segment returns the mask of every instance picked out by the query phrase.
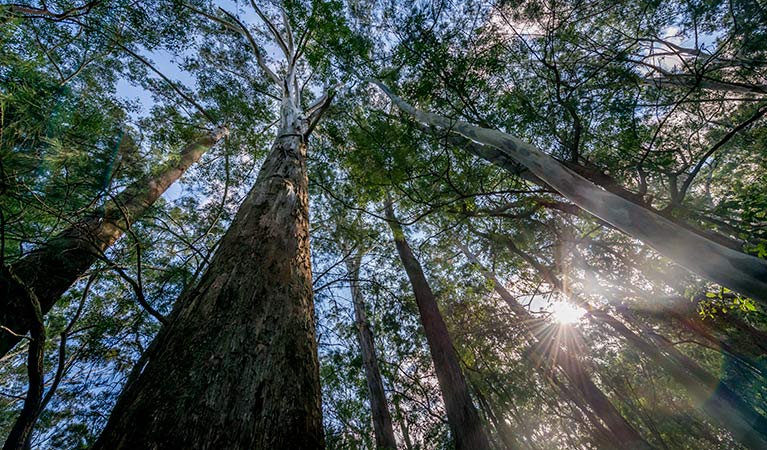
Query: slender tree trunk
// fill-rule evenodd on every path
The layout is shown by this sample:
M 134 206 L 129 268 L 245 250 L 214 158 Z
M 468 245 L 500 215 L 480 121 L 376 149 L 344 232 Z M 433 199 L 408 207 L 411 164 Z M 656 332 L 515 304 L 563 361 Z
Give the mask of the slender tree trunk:
M 402 412 L 398 401 L 395 396 L 393 400 L 395 411 L 405 445 L 405 450 L 413 450 L 414 448 L 410 436 L 406 418 Z
M 180 153 L 180 159 L 158 175 L 146 177 L 133 183 L 105 205 L 102 211 L 92 213 L 86 218 L 73 224 L 43 245 L 11 266 L 11 271 L 34 292 L 39 300 L 43 316 L 48 313 L 65 291 L 82 276 L 137 218 L 141 217 L 170 186 L 213 145 L 228 134 L 228 130 L 222 127 L 186 146 Z M 19 335 L 24 335 L 29 331 L 32 321 L 29 315 L 24 293 L 14 283 L 0 276 L 0 324 Z M 21 339 L 3 329 L 0 333 L 0 357 L 6 354 Z
M 359 282 L 359 276 L 361 260 L 361 254 L 358 253 L 346 260 L 347 270 L 350 277 L 351 294 L 354 307 L 355 323 L 357 330 L 357 336 L 360 347 L 367 385 L 368 389 L 376 443 L 376 448 L 380 450 L 397 450 L 397 445 L 393 429 L 391 416 L 389 411 L 377 358 L 372 331 L 366 313 L 364 301 Z
M 27 362 L 28 388 L 22 409 L 9 434 L 3 446 L 3 450 L 26 450 L 30 448 L 32 431 L 41 410 L 44 386 L 44 369 L 43 365 L 46 336 L 44 324 L 39 302 L 33 291 L 23 284 L 19 278 L 5 267 L 2 267 L 2 274 L 10 282 L 16 284 L 18 289 L 24 292 L 27 312 L 33 319 L 30 332 L 31 335 Z
M 593 307 L 587 302 L 579 298 L 571 291 L 565 292 L 559 279 L 544 266 L 518 248 L 511 239 L 505 236 L 500 236 L 501 241 L 506 244 L 510 251 L 520 256 L 533 266 L 550 286 L 567 296 L 572 302 L 586 309 L 594 320 L 607 325 L 625 339 L 635 348 L 649 358 L 681 384 L 692 398 L 697 408 L 732 432 L 734 437 L 749 448 L 767 448 L 767 437 L 762 430 L 767 430 L 767 420 L 755 411 L 727 386 L 703 368 L 698 363 L 672 347 L 666 348 L 667 354 L 663 353 L 658 345 L 654 345 L 630 329 L 623 323 L 605 311 Z M 629 322 L 635 323 L 636 319 L 627 311 L 622 312 Z M 485 238 L 492 239 L 492 236 L 484 235 Z
M 630 236 L 640 240 L 649 245 L 661 254 L 691 271 L 767 305 L 767 261 L 722 246 L 684 228 L 632 202 L 604 190 L 573 172 L 534 146 L 506 133 L 474 126 L 466 122 L 453 120 L 417 109 L 395 95 L 380 82 L 374 81 L 402 111 L 412 116 L 419 122 L 461 135 L 490 147 L 479 156 L 501 167 L 523 165 L 539 178 L 575 204 Z
M 197 286 L 186 290 L 176 303 L 168 325 L 163 327 L 149 353 L 125 388 L 105 428 L 92 450 L 142 450 L 146 449 L 229 450 L 318 450 L 324 447 L 320 400 L 320 388 L 312 293 L 306 161 L 308 122 L 288 98 L 283 101 L 281 125 L 276 140 L 259 173 L 256 183 L 241 206 L 210 265 Z
M 437 302 L 420 265 L 413 253 L 394 214 L 391 202 L 386 203 L 386 216 L 391 229 L 400 258 L 412 285 L 424 330 L 434 364 L 436 373 L 445 404 L 448 422 L 458 450 L 490 450 L 490 445 L 478 413 L 474 406 L 454 348 L 448 333 L 447 327 L 438 308 Z
M 603 423 L 594 413 L 575 389 L 562 382 L 554 375 L 554 374 L 550 373 L 545 375 L 548 382 L 558 389 L 561 394 L 568 400 L 576 406 L 593 428 L 592 435 L 593 441 L 598 444 L 598 448 L 611 448 L 615 437 L 611 431 L 605 427 Z M 540 367 L 539 372 L 543 371 L 539 364 L 535 366 Z
M 545 359 L 551 358 L 553 363 L 559 368 L 572 386 L 600 419 L 606 425 L 616 442 L 621 442 L 624 448 L 635 449 L 648 449 L 652 448 L 612 404 L 608 398 L 594 382 L 577 358 L 557 346 L 551 351 L 538 357 Z M 517 317 L 518 323 L 525 328 L 534 349 L 540 349 L 551 337 L 542 328 L 531 325 L 536 321 L 525 308 L 517 303 L 514 298 L 491 272 L 481 268 L 482 275 L 492 283 L 495 290 L 506 303 Z M 471 263 L 480 264 L 476 258 L 465 245 L 460 244 L 461 249 Z

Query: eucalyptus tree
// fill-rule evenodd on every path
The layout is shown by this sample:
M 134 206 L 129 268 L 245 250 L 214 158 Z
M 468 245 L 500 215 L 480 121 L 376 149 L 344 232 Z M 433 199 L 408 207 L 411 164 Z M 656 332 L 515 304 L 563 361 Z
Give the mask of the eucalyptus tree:
M 485 146 L 478 149 L 472 146 L 482 157 L 516 173 L 516 163 L 522 164 L 536 176 L 580 207 L 631 236 L 639 239 L 651 246 L 660 253 L 692 271 L 753 298 L 762 303 L 767 303 L 764 293 L 767 286 L 767 264 L 764 260 L 732 250 L 676 225 L 668 220 L 620 197 L 603 190 L 565 167 L 536 147 L 509 134 L 473 125 L 416 109 L 394 94 L 382 84 L 378 84 L 398 107 L 426 125 L 458 133 Z
M 0 289 L 4 294 L 0 303 L 2 314 L 0 318 L 4 332 L 0 341 L 0 357 L 9 351 L 32 326 L 36 320 L 40 320 L 50 310 L 65 291 L 93 265 L 114 242 L 129 228 L 131 223 L 146 212 L 168 188 L 208 150 L 227 135 L 228 130 L 223 126 L 184 147 L 179 155 L 162 168 L 130 185 L 95 211 L 76 221 L 51 239 L 11 265 L 0 279 Z M 35 318 L 28 313 L 28 298 L 33 294 L 40 304 L 40 318 Z M 125 134 L 120 145 L 132 145 L 132 139 Z
M 252 187 L 199 282 L 181 294 L 168 321 L 128 381 L 95 448 L 138 448 L 179 445 L 189 448 L 283 448 L 310 449 L 323 447 L 318 365 L 313 311 L 308 218 L 307 142 L 334 95 L 330 90 L 307 106 L 304 99 L 303 57 L 312 44 L 316 26 L 337 27 L 342 32 L 343 22 L 333 21 L 331 5 L 314 2 L 306 5 L 277 5 L 273 11 L 263 11 L 255 2 L 250 5 L 281 54 L 282 67 L 272 69 L 249 27 L 232 13 L 194 10 L 200 15 L 240 38 L 229 45 L 248 48 L 253 66 L 266 78 L 278 108 L 276 137 Z M 299 12 L 306 6 L 308 15 L 290 14 Z
M 20 155 L 32 148 L 44 150 L 49 140 L 48 153 L 65 156 L 51 170 L 63 172 L 65 180 L 69 178 L 74 157 L 88 152 L 88 145 L 98 146 L 91 156 L 104 161 L 105 170 L 85 206 L 77 204 L 82 210 L 67 212 L 74 204 L 69 197 L 57 220 L 68 225 L 54 230 L 57 234 L 46 239 L 35 236 L 36 248 L 31 252 L 23 251 L 9 269 L 13 276 L 4 278 L 0 282 L 4 292 L 1 319 L 4 329 L 0 351 L 4 355 L 25 333 L 34 319 L 26 313 L 25 291 L 31 291 L 39 300 L 43 318 L 61 296 L 120 236 L 138 217 L 142 216 L 183 173 L 228 132 L 223 126 L 200 138 L 200 132 L 171 162 L 157 164 L 148 175 L 142 174 L 136 157 L 142 153 L 125 124 L 127 112 L 117 109 L 123 106 L 110 95 L 116 83 L 116 75 L 124 66 L 120 58 L 124 50 L 132 58 L 136 56 L 128 47 L 162 39 L 172 47 L 172 33 L 164 33 L 168 28 L 143 34 L 134 29 L 149 26 L 132 6 L 117 2 L 94 1 L 73 7 L 67 4 L 10 5 L 2 11 L 9 26 L 4 31 L 8 50 L 3 56 L 8 65 L 8 81 L 12 82 L 31 61 L 43 61 L 34 65 L 37 75 L 27 68 L 22 86 L 35 78 L 48 78 L 51 100 L 56 102 L 48 117 L 40 117 L 41 137 L 35 129 L 8 128 L 7 138 L 3 143 L 10 155 Z M 111 183 L 128 171 L 138 179 L 116 195 L 108 192 Z M 16 110 L 14 101 L 8 111 L 8 121 L 16 121 L 25 111 Z M 211 117 L 175 85 L 170 85 L 183 99 L 191 101 L 205 117 Z M 87 197 L 90 189 L 69 189 L 78 197 Z M 8 93 L 11 99 L 25 88 L 11 88 Z M 61 205 L 42 205 L 48 212 L 57 210 Z M 99 115 L 92 111 L 100 101 L 104 112 Z M 55 196 L 47 192 L 44 201 L 55 200 Z M 79 136 L 66 128 L 81 130 Z M 41 114 L 47 109 L 40 107 L 36 114 Z M 106 124 L 106 117 L 116 123 Z M 57 129 L 56 123 L 67 124 Z M 84 139 L 84 131 L 92 134 Z M 48 177 L 47 184 L 56 178 Z
M 744 119 L 727 131 L 720 144 L 713 140 L 711 147 L 680 153 L 677 160 L 689 162 L 674 167 L 673 160 L 651 165 L 645 161 L 676 150 L 657 147 L 679 131 L 663 127 L 690 115 L 682 97 L 658 113 L 658 126 L 653 125 L 647 106 L 638 106 L 647 93 L 626 89 L 636 78 L 636 69 L 627 58 L 643 51 L 636 43 L 646 35 L 658 34 L 675 25 L 684 26 L 683 34 L 692 35 L 697 20 L 716 30 L 717 22 L 692 7 L 619 3 L 603 9 L 598 5 L 564 2 L 553 5 L 525 1 L 519 5 L 479 6 L 471 9 L 479 26 L 468 31 L 472 19 L 456 18 L 456 25 L 445 18 L 412 20 L 414 30 L 400 45 L 409 56 L 400 59 L 420 68 L 421 72 L 403 71 L 405 82 L 418 99 L 428 95 L 428 102 L 463 122 L 479 124 L 483 128 L 513 129 L 511 133 L 555 155 L 564 154 L 563 166 L 621 198 L 609 209 L 615 211 L 618 204 L 643 216 L 644 225 L 617 226 L 690 270 L 720 283 L 738 284 L 743 294 L 758 298 L 763 291 L 764 263 L 741 254 L 736 238 L 700 229 L 670 214 L 675 207 L 656 210 L 647 191 L 647 172 L 653 169 L 652 178 L 674 183 L 667 175 L 674 171 L 691 184 L 707 159 L 762 116 L 763 110 L 738 101 L 732 106 L 744 108 Z M 636 193 L 624 187 L 597 165 L 601 162 L 621 174 L 630 171 L 611 155 L 617 152 L 635 159 L 640 177 Z M 697 111 L 704 125 L 689 131 L 705 142 L 718 134 L 711 112 Z M 532 168 L 507 154 L 495 157 L 492 147 L 479 156 L 497 160 L 509 169 Z M 681 250 L 663 239 L 670 233 L 690 239 Z M 718 257 L 706 257 L 712 267 L 702 267 L 696 259 L 702 250 Z M 438 127 L 460 135 L 460 131 L 450 128 L 449 120 Z M 728 106 L 727 99 L 702 99 Z M 572 198 L 584 194 L 570 190 L 566 195 Z M 625 31 L 627 23 L 637 28 Z M 600 188 L 587 196 L 599 195 Z M 481 147 L 468 146 L 481 153 Z M 544 169 L 552 175 L 555 168 Z
M 435 297 L 419 263 L 406 240 L 404 233 L 394 213 L 391 198 L 386 201 L 386 218 L 392 231 L 397 250 L 412 286 L 418 304 L 421 320 L 433 360 L 452 434 L 457 449 L 490 449 L 490 444 L 486 432 L 471 398 L 468 386 L 457 358 L 444 320 L 441 315 Z
M 360 244 L 354 243 L 350 247 L 349 242 L 339 235 L 338 240 L 342 251 L 346 256 L 345 264 L 349 278 L 349 282 L 354 312 L 354 317 L 360 351 L 362 358 L 369 395 L 371 413 L 373 422 L 377 449 L 387 449 L 392 450 L 398 448 L 393 428 L 391 415 L 385 393 L 376 351 L 374 337 L 368 315 L 364 297 L 361 289 L 360 270 L 362 259 L 365 255 L 364 248 L 355 248 Z

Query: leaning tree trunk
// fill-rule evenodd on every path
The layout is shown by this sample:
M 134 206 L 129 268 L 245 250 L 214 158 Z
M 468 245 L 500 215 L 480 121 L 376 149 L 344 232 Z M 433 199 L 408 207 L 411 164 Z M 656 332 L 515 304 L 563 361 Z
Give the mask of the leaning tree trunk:
M 648 449 L 652 448 L 636 430 L 620 413 L 598 386 L 594 382 L 577 357 L 572 355 L 566 351 L 561 351 L 557 346 L 551 351 L 541 354 L 539 350 L 535 352 L 539 358 L 551 358 L 567 379 L 572 387 L 607 427 L 614 439 L 627 449 Z M 494 289 L 512 311 L 530 339 L 533 349 L 540 349 L 552 336 L 543 328 L 532 326 L 535 320 L 532 316 L 503 286 L 494 274 L 480 266 L 481 274 L 492 284 Z M 463 244 L 459 244 L 460 249 L 471 263 L 479 265 L 475 255 Z
M 570 170 L 534 146 L 506 133 L 475 126 L 463 121 L 453 120 L 417 109 L 394 94 L 385 86 L 377 81 L 372 81 L 403 111 L 424 124 L 462 135 L 474 141 L 488 146 L 488 151 L 477 155 L 503 168 L 514 167 L 519 163 L 529 169 L 532 173 L 578 206 L 630 236 L 640 240 L 649 245 L 661 254 L 691 271 L 767 305 L 767 261 L 722 246 L 690 231 L 634 203 L 602 189 Z
M 350 281 L 351 295 L 354 308 L 355 322 L 368 389 L 376 443 L 376 448 L 380 450 L 397 450 L 397 445 L 394 434 L 391 416 L 389 411 L 377 358 L 372 331 L 366 314 L 364 301 L 359 282 L 361 255 L 356 254 L 346 261 Z
M 422 323 L 433 361 L 437 377 L 444 401 L 449 425 L 454 438 L 457 450 L 489 450 L 491 447 L 477 411 L 474 406 L 454 348 L 448 333 L 447 327 L 441 315 L 434 295 L 427 281 L 420 264 L 413 254 L 411 249 L 395 216 L 391 202 L 386 202 L 386 218 L 393 233 L 396 246 L 401 260 L 413 288 Z
M 105 205 L 101 211 L 91 213 L 88 217 L 75 223 L 10 267 L 10 271 L 37 295 L 43 315 L 47 314 L 67 289 L 81 277 L 136 219 L 142 216 L 169 187 L 183 175 L 190 166 L 199 160 L 201 156 L 229 133 L 225 127 L 219 127 L 209 134 L 186 146 L 181 152 L 178 159 L 157 175 L 145 177 L 133 183 Z M 30 328 L 32 321 L 29 315 L 24 293 L 13 283 L 0 275 L 0 324 L 14 332 L 0 331 L 0 357 L 6 354 Z
M 177 302 L 168 325 L 163 328 L 153 344 L 153 348 L 125 388 L 103 432 L 92 450 L 189 449 L 267 450 L 278 449 L 305 450 L 323 449 L 324 441 L 321 415 L 319 372 L 314 323 L 309 239 L 306 159 L 308 122 L 289 99 L 283 101 L 281 125 L 275 142 L 259 173 L 257 181 L 240 208 L 211 263 L 197 286 L 186 290 Z

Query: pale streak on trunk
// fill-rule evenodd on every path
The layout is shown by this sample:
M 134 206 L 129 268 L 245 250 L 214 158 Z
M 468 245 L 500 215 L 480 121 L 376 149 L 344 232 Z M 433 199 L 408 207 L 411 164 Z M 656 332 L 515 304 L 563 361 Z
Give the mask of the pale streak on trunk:
M 653 448 L 620 413 L 594 382 L 577 358 L 565 351 L 560 351 L 551 352 L 554 359 L 553 363 L 558 367 L 569 381 L 572 388 L 580 394 L 582 398 L 611 432 L 616 441 L 621 443 L 623 448 L 635 450 Z M 495 290 L 516 316 L 517 322 L 529 336 L 533 348 L 538 348 L 552 338 L 551 334 L 546 334 L 545 330 L 529 325 L 535 321 L 531 314 L 521 305 L 517 303 L 513 296 L 506 290 L 494 274 L 483 268 L 473 253 L 465 245 L 458 243 L 459 247 L 470 262 L 479 265 L 482 275 L 491 282 Z
M 449 425 L 455 442 L 456 450 L 490 450 L 490 444 L 479 415 L 473 403 L 446 325 L 439 310 L 436 300 L 420 265 L 413 253 L 394 214 L 390 201 L 386 203 L 386 217 L 393 234 L 398 253 L 413 288 L 422 323 L 444 401 Z
M 319 374 L 312 293 L 305 138 L 308 123 L 290 100 L 285 100 L 281 111 L 282 119 L 277 138 L 259 173 L 256 183 L 241 206 L 233 223 L 223 238 L 214 258 L 197 286 L 187 289 L 177 301 L 169 324 L 162 329 L 148 354 L 125 389 L 93 450 L 131 450 L 181 448 L 192 450 L 270 450 L 274 449 L 317 450 L 324 448 L 321 414 Z
M 186 146 L 180 153 L 178 160 L 157 175 L 145 177 L 133 183 L 105 204 L 102 211 L 92 213 L 86 218 L 73 224 L 40 247 L 11 266 L 11 271 L 17 276 L 38 296 L 43 316 L 47 314 L 67 289 L 95 263 L 107 248 L 114 244 L 136 219 L 140 218 L 173 183 L 179 179 L 209 149 L 228 134 L 226 127 L 220 127 Z M 23 294 L 15 289 L 12 284 L 0 277 L 0 323 L 20 335 L 27 334 L 31 325 Z M 0 331 L 0 357 L 5 355 L 20 339 L 5 331 Z
M 349 276 L 351 293 L 354 310 L 358 342 L 360 347 L 368 390 L 377 450 L 397 450 L 397 445 L 393 429 L 391 416 L 389 411 L 377 358 L 372 331 L 367 317 L 363 295 L 360 288 L 359 278 L 361 259 L 361 255 L 357 253 L 347 259 L 346 263 Z
M 575 204 L 630 236 L 640 240 L 653 248 L 661 254 L 691 271 L 767 305 L 767 261 L 725 247 L 700 236 L 675 224 L 668 220 L 616 195 L 601 189 L 587 180 L 571 171 L 534 146 L 506 133 L 474 126 L 466 122 L 450 119 L 416 109 L 394 94 L 380 82 L 372 80 L 402 111 L 412 116 L 419 122 L 461 135 L 474 141 L 498 149 L 496 154 L 488 153 L 482 156 L 492 163 L 504 167 L 515 162 L 523 165 L 539 178 Z

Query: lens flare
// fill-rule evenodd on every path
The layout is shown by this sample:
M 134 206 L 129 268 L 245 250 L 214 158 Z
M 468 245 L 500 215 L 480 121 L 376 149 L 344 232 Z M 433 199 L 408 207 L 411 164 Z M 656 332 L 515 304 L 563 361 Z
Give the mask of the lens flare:
M 564 324 L 573 324 L 579 321 L 586 311 L 584 309 L 567 302 L 557 302 L 552 305 L 552 317 L 557 323 Z

